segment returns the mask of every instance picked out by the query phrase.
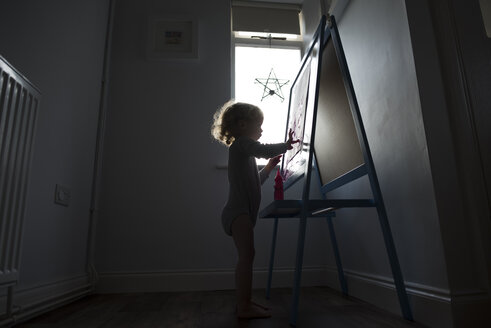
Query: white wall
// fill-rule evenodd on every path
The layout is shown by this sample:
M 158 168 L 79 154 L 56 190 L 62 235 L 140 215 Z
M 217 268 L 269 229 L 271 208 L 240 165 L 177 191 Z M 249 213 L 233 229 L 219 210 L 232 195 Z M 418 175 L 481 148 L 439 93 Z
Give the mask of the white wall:
M 231 81 L 229 1 L 141 1 L 117 0 L 114 34 L 108 116 L 97 237 L 96 264 L 101 277 L 99 291 L 142 291 L 232 288 L 236 254 L 231 238 L 223 234 L 219 217 L 227 193 L 226 170 L 215 167 L 226 163 L 227 149 L 210 139 L 209 130 L 213 111 L 229 98 Z M 460 220 L 467 221 L 460 203 L 458 216 L 447 213 L 445 176 L 459 177 L 452 169 L 437 171 L 451 155 L 438 151 L 438 146 L 449 147 L 450 126 L 440 130 L 433 107 L 443 95 L 428 97 L 434 85 L 423 86 L 424 77 L 435 78 L 437 64 L 430 67 L 419 59 L 434 56 L 424 28 L 432 26 L 431 18 L 420 19 L 425 5 L 414 5 L 408 19 L 404 1 L 375 0 L 369 1 L 351 0 L 338 24 L 379 177 L 404 277 L 407 281 L 416 321 L 442 328 L 452 325 L 450 298 L 472 305 L 479 288 L 489 288 L 482 256 L 479 241 L 456 253 L 455 248 L 489 229 L 475 220 L 462 239 L 458 229 Z M 0 53 L 42 90 L 43 97 L 38 125 L 26 214 L 20 285 L 16 290 L 16 303 L 34 310 L 61 295 L 70 297 L 89 288 L 86 267 L 90 193 L 108 1 L 46 1 L 19 0 L 3 2 L 0 14 Z M 391 275 L 376 217 L 361 211 L 338 211 L 335 226 L 351 294 L 399 314 L 398 302 L 389 286 Z M 187 61 L 145 61 L 146 17 L 151 14 L 198 16 L 200 24 L 200 59 Z M 338 288 L 325 222 L 316 219 L 308 225 L 303 285 L 325 284 Z M 280 223 L 276 267 L 281 268 L 273 282 L 278 286 L 290 286 L 296 239 L 296 219 Z M 273 222 L 259 219 L 256 229 L 255 283 L 258 288 L 264 285 Z M 304 0 L 307 35 L 317 26 L 322 5 L 316 0 Z M 72 189 L 72 201 L 69 207 L 61 207 L 52 202 L 56 182 Z M 368 182 L 361 179 L 336 192 L 336 196 L 367 196 Z M 272 199 L 272 181 L 267 181 L 263 191 L 263 207 Z M 489 81 L 479 75 L 478 65 L 466 57 L 474 78 Z M 476 104 L 486 104 L 486 92 L 476 87 Z M 296 199 L 301 191 L 296 188 L 286 194 Z M 476 113 L 486 113 L 481 105 Z
M 491 237 L 489 191 L 489 129 L 485 128 L 490 124 L 489 107 L 491 97 L 488 91 L 491 80 L 489 60 L 491 42 L 486 36 L 477 0 L 464 3 L 451 0 L 440 0 L 435 2 L 417 1 L 407 2 L 408 12 L 422 106 L 426 133 L 445 254 L 451 298 L 454 327 L 489 326 L 491 322 L 489 310 L 491 306 L 491 250 L 489 241 Z
M 0 13 L 0 53 L 41 90 L 42 96 L 36 135 L 24 228 L 24 237 L 20 273 L 20 284 L 16 289 L 15 304 L 24 306 L 24 310 L 36 302 L 49 300 L 87 287 L 86 260 L 91 184 L 104 47 L 108 9 L 108 1 L 14 0 L 2 1 Z M 66 207 L 54 204 L 54 192 L 56 183 L 67 186 L 71 189 L 72 197 L 70 205 Z
M 488 85 L 490 80 L 482 71 L 487 69 L 489 40 L 484 37 L 476 0 L 463 6 L 457 1 L 443 0 L 428 5 L 428 1 L 361 1 L 351 0 L 337 19 L 340 33 L 376 167 L 404 277 L 407 285 L 415 320 L 436 327 L 485 326 L 489 319 L 489 244 L 489 209 L 485 185 L 487 153 L 482 153 L 482 144 L 488 144 L 483 126 L 488 124 L 486 105 L 489 101 L 489 93 L 483 92 L 482 85 Z M 351 294 L 399 314 L 398 303 L 385 283 L 391 284 L 391 276 L 375 216 L 353 210 L 338 212 L 335 225 Z M 365 196 L 369 194 L 366 180 L 362 179 L 331 193 L 331 197 Z M 307 30 L 311 21 L 319 20 L 320 1 L 306 0 L 304 6 Z M 337 286 L 334 276 L 329 285 Z
M 438 216 L 434 193 L 417 80 L 405 5 L 404 1 L 360 1 L 350 0 L 342 16 L 337 18 L 340 35 L 377 172 L 403 275 L 406 281 L 416 321 L 443 327 L 450 322 L 450 311 L 448 283 Z M 350 294 L 399 314 L 399 305 L 393 291 L 386 287 L 391 284 L 392 276 L 376 213 L 372 210 L 345 209 L 338 211 L 334 223 L 344 268 L 347 276 Z M 354 198 L 371 196 L 367 178 L 363 178 L 330 193 L 329 198 Z M 319 19 L 319 1 L 305 1 L 304 6 L 314 21 Z M 426 315 L 427 308 L 440 311 L 437 316 Z M 330 286 L 338 287 L 336 277 L 333 273 Z
M 140 291 L 233 288 L 236 253 L 232 239 L 222 230 L 220 216 L 228 192 L 227 171 L 216 167 L 227 163 L 227 149 L 211 139 L 210 132 L 213 112 L 230 98 L 231 78 L 230 4 L 228 0 L 215 1 L 147 1 L 139 2 L 119 0 L 116 7 L 111 64 L 109 108 L 107 125 L 97 237 L 96 262 L 100 276 L 99 291 Z M 145 60 L 146 19 L 149 14 L 196 16 L 199 21 L 199 60 L 163 61 L 149 61 Z M 277 266 L 284 269 L 274 281 L 278 284 L 292 285 L 291 275 L 295 257 L 296 220 L 291 220 L 280 225 Z M 322 229 L 312 228 L 306 252 L 307 280 L 314 284 L 320 284 L 322 265 L 326 262 Z M 273 222 L 259 220 L 256 229 L 256 286 L 264 287 L 265 269 L 268 263 Z M 263 206 L 271 201 L 274 181 L 270 180 L 264 187 Z
M 229 6 L 227 1 L 204 4 L 188 1 L 173 4 L 148 1 L 138 5 L 120 0 L 117 7 L 112 62 L 110 102 L 106 137 L 100 217 L 98 225 L 97 266 L 101 276 L 99 292 L 216 289 L 233 287 L 233 271 L 235 252 L 231 239 L 223 234 L 219 219 L 221 208 L 226 198 L 226 170 L 215 168 L 226 163 L 226 149 L 210 139 L 208 130 L 214 110 L 229 98 L 230 90 L 230 57 Z M 380 181 L 398 254 L 416 320 L 432 326 L 447 327 L 452 325 L 452 293 L 449 286 L 447 254 L 451 254 L 451 245 L 444 246 L 442 238 L 446 220 L 441 208 L 446 205 L 435 197 L 435 161 L 440 152 L 429 153 L 427 136 L 433 137 L 435 125 L 429 123 L 423 113 L 432 113 L 432 107 L 422 103 L 421 96 L 433 89 L 422 88 L 417 76 L 412 44 L 425 45 L 427 40 L 411 34 L 409 28 L 419 24 L 416 18 L 408 19 L 404 2 L 383 0 L 367 2 L 352 0 L 348 5 L 338 23 Z M 339 211 L 335 224 L 351 294 L 399 314 L 399 306 L 391 284 L 391 274 L 375 214 L 354 210 Z M 196 61 L 175 61 L 147 62 L 144 57 L 146 18 L 149 14 L 184 15 L 198 16 L 200 23 L 200 59 Z M 308 231 L 303 284 L 326 283 L 337 288 L 334 264 L 324 221 L 312 221 Z M 288 286 L 295 253 L 296 220 L 281 222 L 276 266 L 284 269 L 277 276 L 276 284 Z M 260 220 L 256 229 L 256 286 L 264 286 L 272 222 Z M 304 1 L 305 35 L 311 35 L 320 18 L 321 2 Z M 331 195 L 350 198 L 369 194 L 366 180 L 361 179 Z M 267 184 L 264 189 L 263 206 L 272 199 Z M 301 191 L 297 188 L 287 193 L 288 197 L 297 198 Z M 475 272 L 473 268 L 462 281 L 469 281 Z M 448 134 L 440 145 L 449 147 Z M 474 267 L 471 258 L 462 267 Z M 445 184 L 437 184 L 439 190 L 445 189 Z
M 431 174 L 413 56 L 404 2 L 400 1 L 374 1 L 369 4 L 361 1 L 352 1 L 339 25 L 340 32 L 358 101 L 367 131 L 368 138 L 385 201 L 397 248 L 401 258 L 403 272 L 408 281 L 421 283 L 440 288 L 446 288 L 445 265 L 442 256 L 442 248 L 432 184 Z

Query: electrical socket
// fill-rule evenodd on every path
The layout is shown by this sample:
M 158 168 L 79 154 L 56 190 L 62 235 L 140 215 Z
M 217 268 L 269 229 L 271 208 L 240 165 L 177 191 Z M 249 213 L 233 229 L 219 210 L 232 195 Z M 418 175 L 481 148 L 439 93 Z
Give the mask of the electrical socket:
M 71 198 L 71 191 L 69 187 L 64 186 L 57 184 L 56 183 L 55 193 L 55 197 L 54 202 L 57 204 L 65 206 L 69 206 L 69 205 Z

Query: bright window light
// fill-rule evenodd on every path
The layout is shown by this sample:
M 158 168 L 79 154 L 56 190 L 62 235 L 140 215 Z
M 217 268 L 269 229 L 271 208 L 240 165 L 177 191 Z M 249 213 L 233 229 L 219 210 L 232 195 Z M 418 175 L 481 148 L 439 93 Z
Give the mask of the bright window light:
M 277 33 L 257 32 L 238 31 L 234 33 L 236 37 L 243 38 L 259 37 L 266 38 L 270 37 L 273 38 L 286 38 L 284 39 L 289 40 L 293 41 L 296 40 L 300 40 L 300 35 L 291 34 Z
M 264 114 L 263 131 L 262 137 L 259 141 L 263 143 L 275 143 L 284 141 L 289 100 L 290 89 L 299 67 L 301 58 L 301 54 L 300 49 L 284 48 L 254 47 L 250 46 L 235 46 L 235 97 L 236 101 L 251 103 L 261 108 Z M 275 84 L 274 77 L 270 76 L 272 68 L 276 78 L 279 84 Z M 258 160 L 258 164 L 265 164 L 267 160 Z M 270 89 L 276 90 L 274 94 L 269 93 Z M 268 76 L 271 78 L 268 82 Z

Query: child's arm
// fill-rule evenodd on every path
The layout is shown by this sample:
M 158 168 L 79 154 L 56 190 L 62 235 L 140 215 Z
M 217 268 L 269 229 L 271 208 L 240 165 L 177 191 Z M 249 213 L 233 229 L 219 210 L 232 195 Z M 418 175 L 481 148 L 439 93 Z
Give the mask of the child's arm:
M 263 169 L 259 171 L 259 173 L 261 184 L 263 184 L 267 179 L 270 173 L 276 166 L 279 162 L 281 158 L 282 155 L 278 155 L 274 157 L 269 159 L 268 163 L 266 165 Z
M 242 152 L 248 156 L 252 156 L 257 158 L 261 158 L 268 159 L 284 153 L 285 153 L 288 147 L 286 143 L 268 144 L 262 144 L 252 139 L 246 138 L 241 138 L 240 142 L 241 146 Z
M 287 141 L 283 143 L 271 144 L 262 144 L 250 138 L 246 137 L 242 137 L 239 142 L 242 150 L 249 156 L 253 156 L 257 158 L 263 158 L 268 159 L 284 153 L 288 150 L 293 148 L 292 144 L 300 142 L 297 140 L 293 140 L 293 132 L 291 129 L 289 132 L 289 137 Z
M 287 143 L 267 144 L 262 144 L 254 140 L 247 137 L 241 137 L 238 141 L 243 152 L 248 156 L 253 156 L 257 158 L 264 158 L 266 159 L 271 158 L 286 152 L 288 146 Z

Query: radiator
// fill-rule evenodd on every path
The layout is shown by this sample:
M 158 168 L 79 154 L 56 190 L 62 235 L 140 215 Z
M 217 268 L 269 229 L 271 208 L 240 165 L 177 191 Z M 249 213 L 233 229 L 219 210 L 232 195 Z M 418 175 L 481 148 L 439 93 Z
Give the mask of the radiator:
M 5 315 L 11 316 L 13 308 L 13 287 L 17 284 L 19 272 L 20 254 L 25 206 L 33 144 L 40 99 L 40 91 L 12 66 L 0 55 L 0 288 L 7 288 L 6 309 Z

